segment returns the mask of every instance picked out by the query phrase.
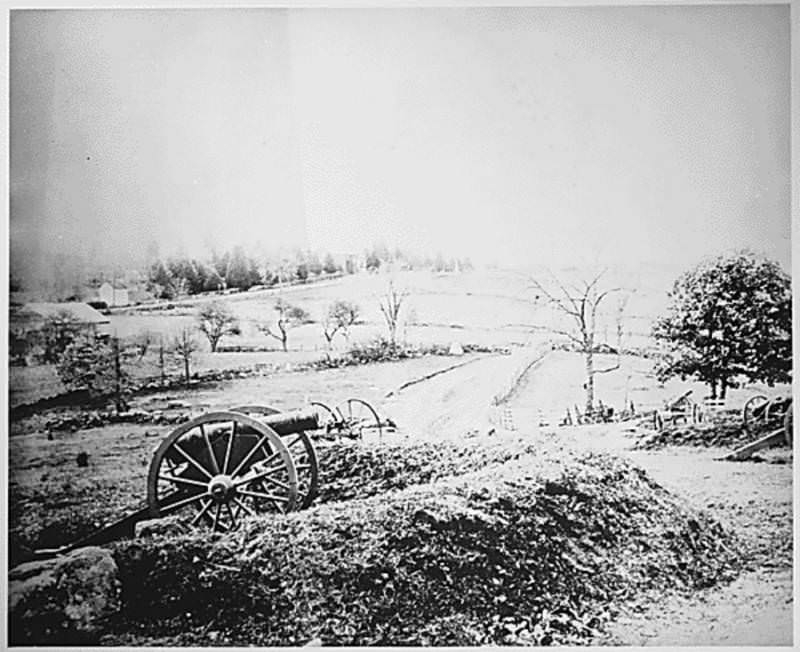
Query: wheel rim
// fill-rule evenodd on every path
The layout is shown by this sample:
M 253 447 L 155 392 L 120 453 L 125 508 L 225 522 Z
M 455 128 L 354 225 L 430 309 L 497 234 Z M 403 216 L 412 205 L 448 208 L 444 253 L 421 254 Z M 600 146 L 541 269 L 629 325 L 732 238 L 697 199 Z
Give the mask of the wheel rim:
M 320 425 L 320 431 L 324 431 L 324 434 L 336 436 L 336 434 L 341 434 L 343 423 L 341 418 L 334 410 L 324 403 L 315 401 L 310 403 L 311 406 L 318 408 L 323 413 L 324 421 Z
M 181 512 L 192 515 L 190 526 L 210 526 L 215 531 L 230 531 L 236 529 L 245 517 L 265 512 L 284 513 L 296 509 L 298 502 L 298 484 L 296 468 L 291 454 L 279 435 L 258 420 L 239 412 L 223 411 L 203 415 L 181 425 L 162 441 L 153 456 L 148 475 L 148 504 L 151 517 L 155 518 Z
M 756 395 L 747 400 L 743 407 L 742 414 L 743 422 L 745 426 L 751 425 L 755 420 L 754 410 L 768 402 L 767 396 L 761 395 Z
M 364 432 L 377 432 L 379 439 L 382 435 L 382 427 L 377 413 L 371 405 L 362 399 L 354 398 L 350 398 L 339 405 L 336 409 L 342 421 L 346 424 L 346 428 L 350 437 L 358 439 L 363 439 Z
M 300 431 L 282 437 L 282 441 L 291 454 L 297 474 L 298 492 L 298 504 L 300 509 L 304 509 L 310 506 L 318 494 L 318 458 L 311 439 L 306 432 Z M 277 409 L 266 406 L 257 405 L 235 406 L 231 411 L 246 414 L 255 418 L 280 413 Z

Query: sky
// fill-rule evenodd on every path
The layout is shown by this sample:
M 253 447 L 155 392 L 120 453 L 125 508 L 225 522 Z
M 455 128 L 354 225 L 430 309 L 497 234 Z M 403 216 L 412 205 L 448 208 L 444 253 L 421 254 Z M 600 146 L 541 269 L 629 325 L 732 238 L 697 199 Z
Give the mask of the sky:
M 10 39 L 10 231 L 12 264 L 42 265 L 57 252 L 72 252 L 100 260 L 133 261 L 154 241 L 162 252 L 201 253 L 238 244 L 270 248 L 300 246 L 340 252 L 359 251 L 377 242 L 495 262 L 565 264 L 573 260 L 688 265 L 704 255 L 739 247 L 756 249 L 790 267 L 790 67 L 789 6 L 733 6 L 470 8 L 12 11 Z

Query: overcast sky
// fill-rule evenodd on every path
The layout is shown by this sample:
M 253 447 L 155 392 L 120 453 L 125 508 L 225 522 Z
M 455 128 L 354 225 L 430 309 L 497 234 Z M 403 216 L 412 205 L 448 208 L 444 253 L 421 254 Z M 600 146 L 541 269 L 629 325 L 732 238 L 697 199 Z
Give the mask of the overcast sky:
M 747 245 L 788 264 L 790 252 L 789 115 L 789 6 L 650 7 L 621 8 L 192 10 L 14 11 L 11 18 L 11 256 L 43 256 L 46 250 L 85 251 L 106 259 L 143 251 L 149 239 L 158 239 L 163 254 L 181 246 L 189 253 L 235 244 L 296 245 L 357 252 L 376 241 L 500 260 L 560 263 L 579 258 L 688 264 L 704 254 Z

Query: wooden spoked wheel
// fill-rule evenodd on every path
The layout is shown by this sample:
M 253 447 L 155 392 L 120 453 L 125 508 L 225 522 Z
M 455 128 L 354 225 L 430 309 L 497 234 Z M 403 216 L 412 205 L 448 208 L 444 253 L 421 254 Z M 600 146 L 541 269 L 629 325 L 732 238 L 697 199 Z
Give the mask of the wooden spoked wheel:
M 301 431 L 281 437 L 284 443 L 291 454 L 297 474 L 298 488 L 298 502 L 300 510 L 310 506 L 318 494 L 318 479 L 319 474 L 317 453 L 310 438 L 305 432 Z M 257 405 L 246 405 L 231 408 L 231 411 L 242 413 L 257 419 L 262 416 L 277 414 L 279 410 L 270 407 Z
M 381 423 L 377 413 L 371 405 L 362 399 L 354 398 L 350 398 L 335 407 L 342 424 L 343 430 L 351 437 L 357 439 L 363 439 L 363 435 L 368 432 L 376 432 L 380 438 L 382 434 Z
M 327 435 L 333 438 L 341 431 L 341 418 L 334 410 L 324 403 L 316 401 L 314 401 L 309 404 L 318 410 L 320 417 L 320 422 L 321 430 Z
M 765 406 L 769 403 L 767 396 L 758 394 L 747 400 L 742 409 L 742 419 L 746 428 L 752 425 L 761 417 L 763 418 L 765 411 Z
M 258 420 L 240 412 L 222 411 L 202 415 L 179 426 L 163 440 L 154 453 L 148 473 L 148 506 L 152 519 L 181 512 L 191 516 L 190 525 L 206 525 L 216 531 L 230 531 L 238 527 L 244 517 L 266 512 L 284 513 L 296 509 L 298 502 L 297 471 L 289 449 L 275 431 Z

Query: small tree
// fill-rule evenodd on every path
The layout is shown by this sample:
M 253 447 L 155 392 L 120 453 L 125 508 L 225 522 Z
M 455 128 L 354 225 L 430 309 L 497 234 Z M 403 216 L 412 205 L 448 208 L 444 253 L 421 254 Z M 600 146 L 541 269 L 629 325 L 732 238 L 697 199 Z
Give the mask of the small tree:
M 663 348 L 656 370 L 662 380 L 674 376 L 695 378 L 708 385 L 712 398 L 725 398 L 727 389 L 738 385 L 741 379 L 773 383 L 790 381 L 792 360 L 791 339 L 791 280 L 776 263 L 744 251 L 703 262 L 677 279 L 669 295 L 671 302 L 667 314 L 655 323 L 653 334 Z
M 40 332 L 41 351 L 40 358 L 43 363 L 48 364 L 57 363 L 70 344 L 86 329 L 70 310 L 59 310 L 57 313 L 46 318 Z
M 275 330 L 273 330 L 270 324 L 262 324 L 258 326 L 259 330 L 281 342 L 283 351 L 288 351 L 288 331 L 296 326 L 309 322 L 309 314 L 303 308 L 291 304 L 283 299 L 279 298 L 274 306 L 277 316 L 275 323 Z
M 571 326 L 569 330 L 551 329 L 554 333 L 567 337 L 584 356 L 585 368 L 585 407 L 587 414 L 592 412 L 594 405 L 594 384 L 596 375 L 613 371 L 620 368 L 619 350 L 616 365 L 600 369 L 595 367 L 594 357 L 596 344 L 597 319 L 600 306 L 607 297 L 613 293 L 621 292 L 621 288 L 602 288 L 600 283 L 607 270 L 603 269 L 590 280 L 581 279 L 576 286 L 569 285 L 553 275 L 553 281 L 558 290 L 552 291 L 537 279 L 531 279 L 532 285 L 557 312 L 568 317 Z M 622 320 L 625 302 L 621 301 L 618 305 L 617 316 L 618 332 L 622 332 Z
M 61 357 L 57 366 L 57 373 L 66 387 L 75 390 L 87 390 L 92 398 L 113 397 L 117 411 L 122 411 L 128 408 L 126 398 L 130 389 L 130 376 L 126 369 L 125 361 L 117 338 L 113 338 L 108 342 L 99 340 L 88 334 L 83 334 L 74 340 L 67 348 Z
M 198 328 L 208 339 L 212 353 L 216 352 L 218 344 L 222 337 L 226 335 L 237 335 L 241 333 L 238 321 L 228 305 L 220 301 L 213 301 L 201 307 L 197 314 Z
M 187 387 L 190 383 L 190 366 L 193 355 L 199 348 L 198 344 L 193 335 L 193 330 L 189 327 L 183 327 L 174 338 L 172 344 L 172 350 L 174 354 L 179 360 L 183 362 L 185 375 L 185 380 Z
M 333 340 L 336 334 L 341 332 L 347 341 L 349 337 L 349 329 L 356 321 L 360 310 L 356 304 L 342 300 L 338 300 L 329 306 L 326 314 L 322 321 L 323 332 L 327 345 L 327 354 L 329 355 Z
M 397 331 L 400 318 L 400 311 L 405 300 L 409 295 L 408 291 L 396 289 L 392 281 L 390 280 L 385 294 L 380 300 L 380 309 L 388 328 L 389 334 L 389 342 L 393 349 L 396 347 Z
M 323 271 L 327 274 L 333 274 L 340 270 L 335 262 L 332 255 L 329 253 L 324 257 L 323 267 Z

